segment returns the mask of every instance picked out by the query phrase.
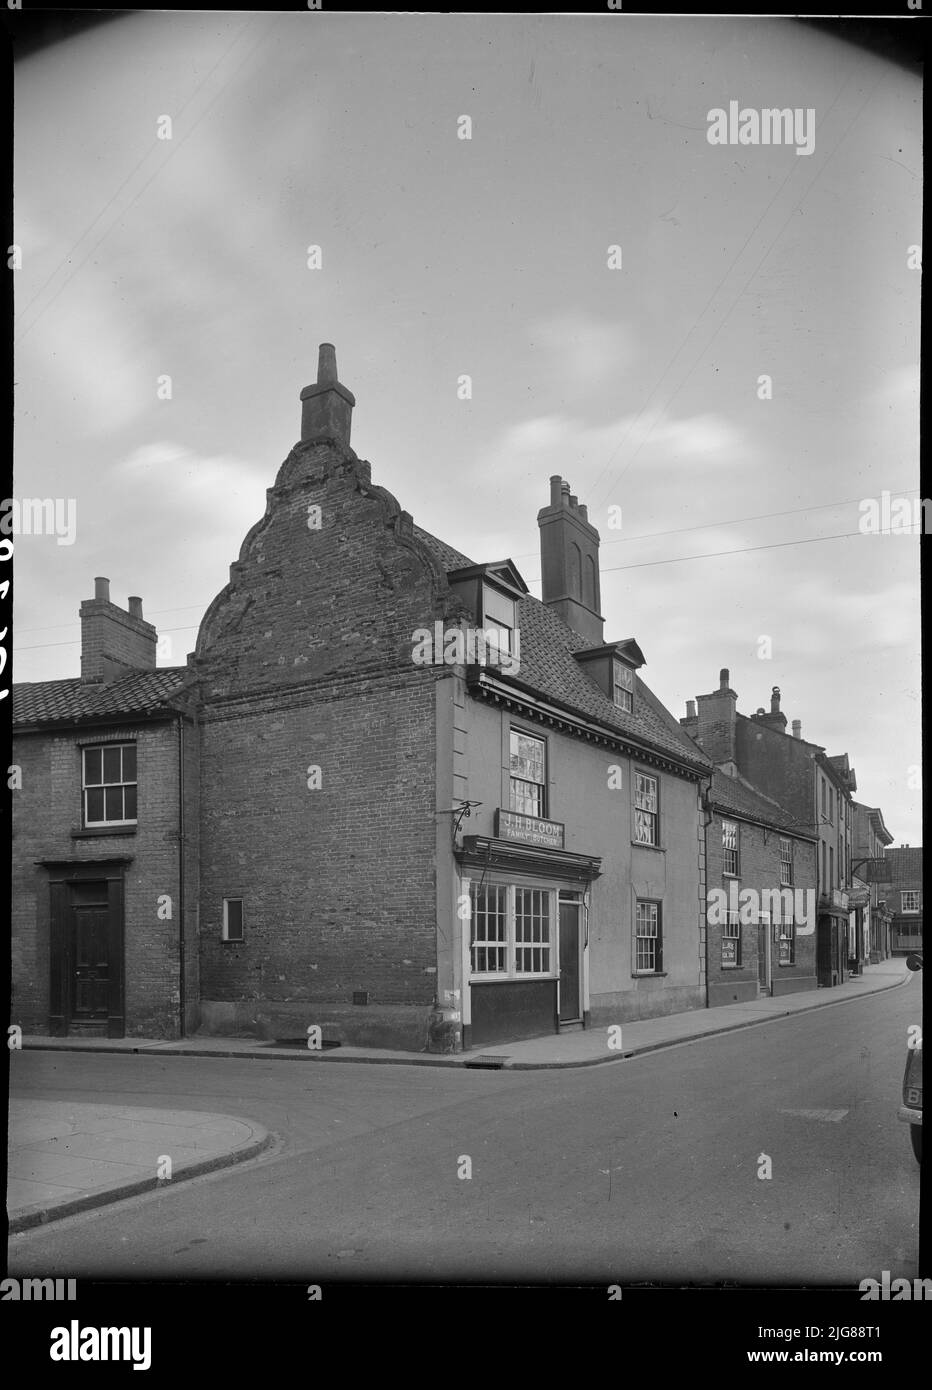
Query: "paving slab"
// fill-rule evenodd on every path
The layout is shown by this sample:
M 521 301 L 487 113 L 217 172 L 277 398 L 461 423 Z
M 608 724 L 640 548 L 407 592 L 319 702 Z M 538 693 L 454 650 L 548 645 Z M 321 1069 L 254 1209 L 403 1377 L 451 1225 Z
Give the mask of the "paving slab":
M 252 1120 L 215 1113 L 72 1103 L 66 1100 L 12 1099 L 9 1110 L 7 1210 L 11 1232 L 21 1231 L 102 1204 L 171 1184 L 257 1156 L 273 1141 L 267 1130 Z M 166 1157 L 171 1160 L 171 1179 L 157 1176 Z

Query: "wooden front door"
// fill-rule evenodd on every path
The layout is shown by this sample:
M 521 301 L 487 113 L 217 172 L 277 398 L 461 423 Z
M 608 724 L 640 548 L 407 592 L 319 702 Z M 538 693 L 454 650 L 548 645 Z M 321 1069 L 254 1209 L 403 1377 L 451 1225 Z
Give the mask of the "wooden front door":
M 52 1036 L 66 1036 L 72 1027 L 91 1026 L 111 1037 L 121 1037 L 125 1034 L 123 869 L 126 859 L 96 864 L 46 863 L 49 873 L 50 924 L 49 929 L 49 1031 Z
M 72 1022 L 106 1022 L 109 1016 L 110 983 L 109 918 L 106 883 L 75 885 L 72 890 L 69 930 L 69 966 L 72 978 L 70 993 Z
M 559 1019 L 561 1023 L 575 1022 L 582 1020 L 581 937 L 580 921 L 581 903 L 577 901 L 561 901 L 559 905 L 559 964 L 560 974 L 559 997 Z

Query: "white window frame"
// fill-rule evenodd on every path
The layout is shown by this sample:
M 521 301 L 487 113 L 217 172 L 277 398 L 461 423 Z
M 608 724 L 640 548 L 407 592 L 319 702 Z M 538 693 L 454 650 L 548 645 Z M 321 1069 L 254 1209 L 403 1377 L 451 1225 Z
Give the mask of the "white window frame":
M 234 944 L 243 944 L 245 940 L 245 918 L 244 899 L 240 897 L 223 897 L 222 929 L 222 940 Z M 229 905 L 233 903 L 238 903 L 240 907 L 240 936 L 229 936 Z
M 740 912 L 729 910 L 726 915 L 726 919 L 722 929 L 722 940 L 733 940 L 737 941 L 736 959 L 734 963 L 727 963 L 722 959 L 721 969 L 739 969 L 743 967 L 743 942 L 740 917 Z
M 83 826 L 88 829 L 122 826 L 136 826 L 138 822 L 138 748 L 135 738 L 83 745 L 81 749 L 81 770 Z M 106 818 L 106 789 L 116 787 L 132 787 L 136 788 L 137 808 L 137 816 L 129 818 L 111 819 Z M 120 750 L 120 764 L 121 780 L 112 782 L 87 783 L 87 754 L 92 753 L 101 753 L 101 779 L 104 775 L 104 761 L 105 753 L 114 749 Z M 88 792 L 99 790 L 103 793 L 104 817 L 98 820 L 91 820 L 88 815 Z M 136 757 L 136 777 L 131 780 L 123 780 L 123 751 L 128 748 L 132 748 Z M 125 791 L 123 802 L 125 811 Z
M 516 601 L 498 591 L 495 587 L 483 581 L 482 588 L 482 627 L 487 632 L 494 630 L 508 635 L 504 644 L 499 636 L 499 656 L 514 657 L 514 647 L 512 636 L 516 628 Z M 497 664 L 494 659 L 487 664 Z
M 468 938 L 469 979 L 474 982 L 556 979 L 558 974 L 556 967 L 558 939 L 559 908 L 557 896 L 558 890 L 523 881 L 501 882 L 496 880 L 481 882 L 471 880 L 469 889 L 470 911 Z M 480 891 L 485 895 L 491 893 L 504 894 L 504 940 L 488 939 L 477 943 L 474 939 L 474 920 L 477 896 Z M 517 896 L 519 892 L 540 895 L 536 900 L 539 909 L 545 903 L 545 910 L 531 915 L 532 924 L 535 915 L 546 921 L 547 940 L 518 940 Z M 476 947 L 504 951 L 505 968 L 495 971 L 474 969 Z M 547 969 L 527 970 L 519 968 L 519 959 L 525 959 L 523 951 L 546 952 Z
M 633 963 L 633 974 L 637 976 L 651 976 L 663 973 L 663 946 L 662 903 L 656 899 L 644 899 L 636 898 L 634 908 L 633 939 L 634 956 Z M 639 910 L 642 906 L 654 909 L 653 933 L 642 933 L 639 929 L 641 925 Z M 639 941 L 653 942 L 652 954 L 654 964 L 649 967 L 639 966 Z
M 918 914 L 920 910 L 920 890 L 901 890 L 901 914 Z M 907 899 L 916 901 L 914 907 L 906 905 Z
M 634 844 L 660 848 L 660 778 L 654 774 L 635 769 L 633 781 L 632 825 L 632 839 Z M 640 784 L 642 779 L 652 781 L 654 785 L 653 795 L 655 810 L 651 811 L 647 808 L 638 805 L 638 799 L 642 792 Z M 653 817 L 647 824 L 653 831 L 653 839 L 642 839 L 639 834 L 639 814 Z
M 793 847 L 791 838 L 781 836 L 779 844 L 780 860 L 780 887 L 793 887 Z
M 625 712 L 633 713 L 634 699 L 634 672 L 616 657 L 612 659 L 613 703 Z
M 740 878 L 740 834 L 738 822 L 722 818 L 722 841 L 723 877 Z M 729 855 L 733 855 L 734 868 L 729 868 Z M 733 831 L 733 836 L 729 835 L 728 831 Z M 733 844 L 728 842 L 733 838 Z
M 509 729 L 509 808 L 513 812 L 539 819 L 546 819 L 548 814 L 548 751 L 547 739 L 518 726 L 511 725 Z M 528 779 L 515 774 L 512 768 L 512 759 L 516 756 L 513 751 L 512 742 L 515 737 L 530 739 L 540 744 L 542 748 L 542 782 L 532 782 Z M 523 806 L 516 805 L 515 782 L 531 788 L 540 788 L 540 804 L 538 810 L 528 810 Z

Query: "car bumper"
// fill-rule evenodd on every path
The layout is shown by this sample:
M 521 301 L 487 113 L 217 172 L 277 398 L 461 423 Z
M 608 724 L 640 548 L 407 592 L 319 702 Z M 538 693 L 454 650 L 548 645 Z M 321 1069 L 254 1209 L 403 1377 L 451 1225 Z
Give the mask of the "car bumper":
M 898 1118 L 911 1124 L 922 1125 L 922 1110 L 912 1108 L 905 1106 L 901 1106 L 898 1110 Z

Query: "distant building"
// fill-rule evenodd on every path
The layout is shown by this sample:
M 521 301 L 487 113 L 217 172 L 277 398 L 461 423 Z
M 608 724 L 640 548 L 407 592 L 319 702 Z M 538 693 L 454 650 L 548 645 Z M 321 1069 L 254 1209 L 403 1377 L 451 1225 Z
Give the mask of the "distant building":
M 885 884 L 887 880 L 886 847 L 891 844 L 893 839 L 884 822 L 881 810 L 858 802 L 853 802 L 854 820 L 852 835 L 852 863 L 854 872 L 868 887 L 867 931 L 868 937 L 867 951 L 871 963 L 878 963 L 891 955 L 891 938 L 892 912 L 885 900 Z
M 901 955 L 922 950 L 922 848 L 903 845 L 896 849 L 887 848 L 885 854 L 888 867 L 888 883 L 886 887 L 886 904 L 892 914 L 891 947 L 893 955 Z
M 682 724 L 721 770 L 738 776 L 790 813 L 802 830 L 816 841 L 817 922 L 816 927 L 816 972 L 819 986 L 831 986 L 842 982 L 861 954 L 856 917 L 849 911 L 851 796 L 857 781 L 846 756 L 827 757 L 824 748 L 802 739 L 800 720 L 793 721 L 792 735 L 786 733 L 787 720 L 780 708 L 781 692 L 773 686 L 769 714 L 761 707 L 751 718 L 736 713 L 737 694 L 729 688 L 729 671 L 721 670 L 719 689 L 689 702 Z
M 737 775 L 716 768 L 708 798 L 707 849 L 707 878 L 709 891 L 708 942 L 708 1001 L 710 1007 L 771 995 L 779 995 L 816 988 L 815 951 L 816 899 L 816 837 L 806 831 L 793 816 Z

